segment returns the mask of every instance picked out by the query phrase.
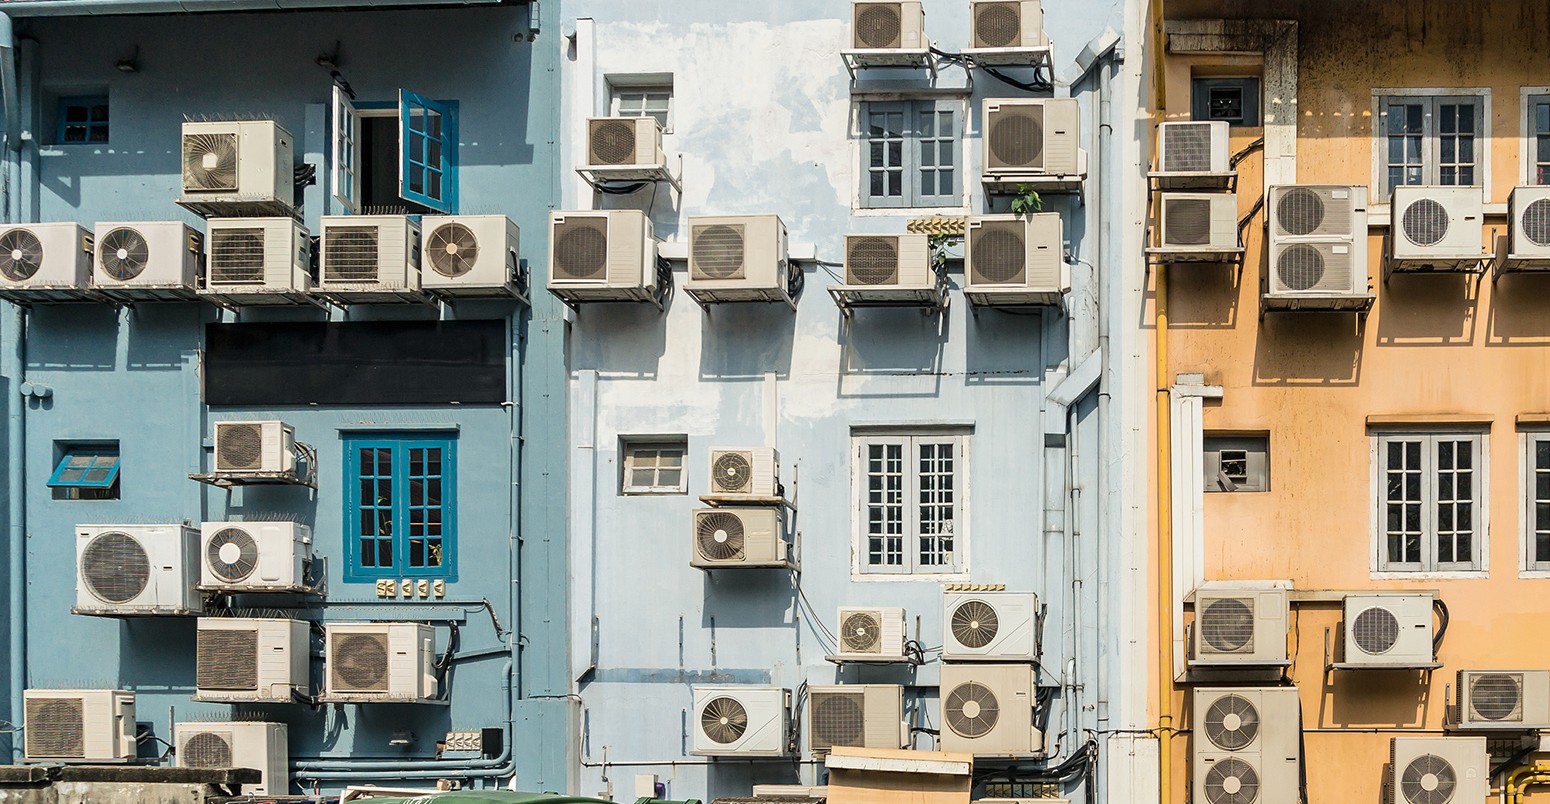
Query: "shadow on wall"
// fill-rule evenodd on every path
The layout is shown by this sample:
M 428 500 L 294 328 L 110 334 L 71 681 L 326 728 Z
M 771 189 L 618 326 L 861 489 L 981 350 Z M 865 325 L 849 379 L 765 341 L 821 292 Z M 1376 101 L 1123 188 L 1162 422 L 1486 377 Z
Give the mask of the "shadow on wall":
M 1248 268 L 1224 264 L 1198 264 L 1182 263 L 1168 266 L 1168 322 L 1170 329 L 1231 330 L 1237 326 L 1240 300 Z M 1257 264 L 1265 264 L 1262 258 Z
M 1284 313 L 1267 315 L 1260 324 L 1260 331 L 1256 343 L 1253 385 L 1260 386 L 1355 386 L 1360 379 L 1366 318 L 1352 313 Z
M 61 305 L 41 305 L 33 308 L 29 315 L 27 350 L 27 370 L 56 371 L 111 370 L 116 367 L 119 329 L 119 317 L 117 308 L 100 304 L 65 304 Z
M 1058 307 L 1001 309 L 983 308 L 971 313 L 967 322 L 965 348 L 965 384 L 970 385 L 1039 385 L 1042 381 L 1045 367 L 1040 365 L 1042 338 L 1052 332 L 1063 339 L 1063 326 L 1059 324 L 1045 328 L 1045 316 L 1055 316 L 1059 322 L 1064 320 Z M 1051 356 L 1064 354 L 1064 340 L 1043 345 Z
M 601 210 L 637 210 L 643 212 L 652 223 L 654 236 L 660 241 L 670 241 L 675 239 L 679 233 L 681 201 L 666 182 L 643 182 L 631 192 L 618 192 L 613 190 L 593 195 L 597 201 L 595 208 Z M 668 160 L 673 161 L 674 157 L 670 156 Z M 670 169 L 677 169 L 670 164 Z
M 918 309 L 857 309 L 849 319 L 842 319 L 839 326 L 840 368 L 837 377 L 837 397 L 844 398 L 886 397 L 891 398 L 936 398 L 941 390 L 944 351 L 950 329 L 951 309 L 932 314 L 922 314 Z M 908 377 L 908 390 L 903 390 L 903 383 L 869 382 L 869 378 Z M 920 383 L 921 376 L 932 376 L 934 381 L 928 389 Z
M 182 368 L 185 354 L 195 352 L 201 348 L 205 320 L 214 320 L 214 313 L 202 303 L 165 302 L 139 305 L 131 308 L 128 314 L 126 364 L 130 370 L 177 370 Z
M 1479 304 L 1479 284 L 1484 277 L 1452 273 L 1446 274 L 1404 275 L 1394 274 L 1377 290 L 1380 298 L 1376 301 L 1378 324 L 1376 343 L 1381 346 L 1470 346 L 1474 340 Z
M 750 628 L 763 629 L 783 625 L 797 625 L 794 616 L 797 592 L 791 571 L 775 569 L 721 569 L 702 573 L 704 589 L 701 626 L 710 630 L 710 638 L 714 642 L 716 628 Z
M 1504 274 L 1495 280 L 1491 303 L 1487 311 L 1486 342 L 1487 346 L 1528 346 L 1543 347 L 1550 343 L 1550 316 L 1545 315 L 1543 301 L 1550 288 L 1550 276 L 1528 273 Z
M 228 518 L 254 522 L 275 521 L 295 521 L 312 528 L 316 540 L 318 492 L 304 486 L 267 486 L 249 485 L 232 488 L 224 505 Z
M 1420 727 L 1429 721 L 1428 712 L 1430 701 L 1430 674 L 1415 670 L 1365 670 L 1330 672 L 1323 687 L 1316 721 L 1311 727 L 1357 728 L 1362 727 Z
M 782 303 L 728 303 L 710 305 L 703 318 L 700 364 L 700 379 L 708 381 L 758 380 L 771 371 L 783 380 L 790 379 L 792 353 L 797 315 Z M 686 298 L 675 303 L 694 303 Z
M 668 329 L 664 322 L 676 304 L 695 304 L 676 290 L 666 301 L 662 310 L 649 303 L 593 303 L 581 305 L 573 326 L 578 330 L 606 331 L 607 337 L 574 338 L 571 343 L 573 364 L 572 371 L 594 369 L 611 379 L 655 380 L 666 352 Z M 681 284 L 682 278 L 675 274 L 673 282 Z

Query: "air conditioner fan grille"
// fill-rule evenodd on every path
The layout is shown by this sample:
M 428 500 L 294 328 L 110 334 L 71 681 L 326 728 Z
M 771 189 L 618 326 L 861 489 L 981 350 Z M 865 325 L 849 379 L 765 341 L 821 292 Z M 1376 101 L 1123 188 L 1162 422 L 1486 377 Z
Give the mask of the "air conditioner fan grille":
M 102 269 L 110 278 L 120 281 L 128 281 L 137 277 L 148 267 L 149 257 L 149 247 L 143 236 L 138 232 L 129 228 L 119 228 L 109 232 L 99 243 L 99 261 Z
M 985 648 L 995 639 L 999 631 L 999 618 L 994 606 L 981 600 L 968 600 L 955 607 L 950 617 L 950 626 L 954 639 L 967 648 L 976 649 Z
M 1164 172 L 1206 172 L 1211 170 L 1211 126 L 1205 123 L 1170 125 L 1166 128 L 1165 142 L 1162 155 Z
M 238 136 L 233 133 L 204 133 L 183 135 L 183 184 L 186 191 L 234 191 L 238 189 Z
M 743 558 L 745 554 L 745 529 L 741 518 L 732 513 L 723 511 L 713 511 L 698 515 L 696 522 L 696 543 L 699 553 L 706 559 L 716 561 L 730 561 Z
M 83 550 L 81 557 L 81 576 L 89 591 L 99 599 L 111 604 L 122 604 L 130 602 L 143 593 L 149 584 L 151 565 L 145 549 L 138 540 L 122 532 L 107 532 L 92 538 Z
M 992 731 L 999 720 L 999 705 L 993 690 L 981 683 L 971 681 L 959 685 L 951 690 L 944 704 L 944 719 L 951 730 L 956 734 L 967 739 L 975 739 L 983 737 Z
M 847 652 L 854 653 L 880 653 L 881 622 L 876 612 L 864 611 L 848 613 L 841 625 L 841 640 Z
M 328 658 L 334 688 L 347 691 L 386 692 L 389 688 L 389 652 L 387 634 L 347 634 L 336 634 L 332 640 L 331 654 Z
M 716 457 L 713 467 L 713 480 L 718 491 L 726 493 L 746 493 L 750 488 L 752 476 L 752 463 L 749 455 L 741 452 L 723 452 Z
M 228 737 L 219 733 L 206 731 L 195 733 L 184 742 L 179 758 L 181 764 L 186 767 L 203 768 L 232 768 L 233 758 L 233 749 Z
M 849 239 L 846 258 L 847 283 L 859 285 L 882 285 L 899 283 L 899 258 L 898 239 L 891 237 L 856 237 Z
M 749 718 L 745 707 L 736 699 L 729 697 L 718 697 L 709 701 L 702 710 L 700 720 L 703 733 L 714 742 L 724 745 L 735 743 L 746 733 L 749 725 Z
M 1279 227 L 1288 235 L 1299 236 L 1314 234 L 1323 223 L 1326 213 L 1324 200 L 1316 191 L 1303 187 L 1291 188 L 1283 193 L 1276 207 L 1276 220 Z
M 713 224 L 693 227 L 691 233 L 691 251 L 692 273 L 696 278 L 716 280 L 737 279 L 745 276 L 745 227 L 740 224 Z
M 1205 774 L 1204 786 L 1207 802 L 1211 804 L 1252 804 L 1257 800 L 1260 781 L 1256 770 L 1251 764 L 1236 758 L 1229 758 L 1218 761 Z
M 1351 627 L 1352 640 L 1362 652 L 1372 655 L 1380 655 L 1392 650 L 1397 643 L 1400 631 L 1399 621 L 1389 609 L 1379 606 L 1375 606 L 1362 611 L 1355 617 Z
M 1450 224 L 1448 211 L 1444 205 L 1432 198 L 1421 198 L 1408 205 L 1402 214 L 1401 225 L 1404 234 L 1409 241 L 1418 246 L 1427 247 L 1434 246 L 1443 241 L 1447 235 Z
M 1197 626 L 1206 645 L 1214 651 L 1221 653 L 1253 652 L 1255 613 L 1251 599 L 1231 598 L 1215 598 L 1205 603 L 1199 614 Z
M 217 426 L 217 439 L 218 443 L 217 458 L 218 470 L 225 471 L 257 470 L 262 467 L 263 451 L 263 437 L 261 425 L 239 424 Z
M 1208 707 L 1204 720 L 1205 733 L 1212 744 L 1224 750 L 1233 751 L 1241 750 L 1251 744 L 1257 736 L 1260 725 L 1260 716 L 1257 709 L 1250 700 L 1240 695 L 1228 694 L 1217 699 Z
M 245 228 L 241 229 L 215 229 L 210 233 L 209 282 L 220 284 L 237 283 L 260 283 L 264 281 L 265 258 L 265 231 L 261 228 Z
M 1451 764 L 1444 758 L 1431 754 L 1425 754 L 1409 762 L 1402 772 L 1399 784 L 1405 801 L 1411 804 L 1445 804 L 1452 800 L 1457 784 L 1457 775 Z
M 863 747 L 865 742 L 865 728 L 864 693 L 854 692 L 827 692 L 813 694 L 812 738 L 816 748 L 836 746 Z
M 30 231 L 20 228 L 13 228 L 0 235 L 0 274 L 10 281 L 19 282 L 30 279 L 41 269 L 44 254 L 41 241 Z
M 1522 214 L 1521 219 L 1522 232 L 1527 239 L 1536 246 L 1545 247 L 1550 247 L 1550 198 L 1539 198 L 1529 203 Z
M 1036 168 L 1041 166 L 1044 143 L 1044 116 L 1042 106 L 1026 107 L 1004 107 L 991 113 L 990 132 L 990 150 L 994 166 Z
M 1000 284 L 1020 285 L 1026 283 L 1027 257 L 1026 229 L 1024 223 L 1017 221 L 1008 223 L 985 223 L 971 230 L 969 248 L 973 275 L 970 280 L 977 284 Z
M 203 629 L 198 632 L 196 664 L 196 686 L 201 689 L 222 690 L 256 690 L 258 686 L 258 632 L 254 629 Z
M 230 583 L 240 582 L 248 578 L 257 567 L 259 552 L 257 542 L 247 529 L 228 527 L 215 532 L 206 543 L 206 561 L 209 568 L 220 580 Z
M 975 5 L 974 24 L 975 46 L 985 48 L 1003 48 L 1017 46 L 1021 40 L 1021 6 L 1019 2 L 983 2 Z
M 902 24 L 902 10 L 899 4 L 868 4 L 858 8 L 855 18 L 855 33 L 857 41 L 865 48 L 899 48 Z
M 1288 246 L 1281 251 L 1276 260 L 1277 277 L 1284 288 L 1293 291 L 1305 291 L 1316 287 L 1324 278 L 1326 265 L 1323 253 L 1316 246 L 1305 243 L 1296 243 Z
M 480 250 L 477 237 L 469 227 L 460 223 L 448 223 L 433 230 L 426 244 L 428 260 L 437 273 L 450 279 L 467 275 L 475 266 Z
M 377 281 L 379 274 L 380 232 L 377 226 L 332 226 L 325 231 L 324 244 L 325 281 Z
M 1468 685 L 1469 707 L 1479 720 L 1495 722 L 1514 722 L 1523 720 L 1522 708 L 1523 687 L 1521 674 L 1509 673 L 1486 673 L 1472 676 Z
M 27 755 L 34 757 L 55 757 L 68 758 L 85 756 L 85 739 L 84 706 L 81 698 L 33 698 L 26 701 L 26 727 L 25 734 Z
M 1180 246 L 1209 245 L 1211 230 L 1211 200 L 1200 198 L 1172 198 L 1164 199 L 1163 224 L 1165 235 L 1165 245 Z
M 633 163 L 636 150 L 636 133 L 634 121 L 613 120 L 593 121 L 590 134 L 590 145 L 593 164 L 622 165 Z
M 605 278 L 608 259 L 608 229 L 606 220 L 592 218 L 578 218 L 555 224 L 555 261 L 554 270 L 556 278 L 564 280 L 593 280 Z

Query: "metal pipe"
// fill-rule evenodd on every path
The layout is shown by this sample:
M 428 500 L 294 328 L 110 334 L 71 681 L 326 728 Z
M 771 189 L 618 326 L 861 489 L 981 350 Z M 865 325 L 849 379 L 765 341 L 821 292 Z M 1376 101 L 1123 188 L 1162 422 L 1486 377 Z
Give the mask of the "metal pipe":
M 7 5 L 7 12 L 14 17 L 124 15 L 219 12 L 304 10 L 315 9 L 390 8 L 433 5 L 444 6 L 494 5 L 502 0 L 128 0 L 33 0 L 29 2 Z
M 1158 787 L 1160 804 L 1170 804 L 1173 800 L 1172 780 L 1173 680 L 1172 655 L 1173 648 L 1172 617 L 1173 536 L 1171 526 L 1172 511 L 1171 438 L 1167 350 L 1167 266 L 1159 263 L 1155 268 L 1155 372 L 1156 376 L 1155 415 L 1157 491 L 1157 596 L 1155 609 L 1157 618 L 1158 725 L 1159 755 Z
M 27 314 L 25 308 L 11 304 L 7 320 L 12 330 L 13 348 L 9 354 L 11 365 L 6 373 L 10 377 L 7 416 L 8 503 L 7 510 L 9 545 L 8 557 L 9 639 L 9 717 L 16 722 L 24 717 L 23 693 L 26 685 L 26 587 L 24 438 L 26 401 L 20 390 L 25 380 Z M 4 212 L 7 222 L 18 222 L 21 194 L 15 185 L 20 173 L 20 137 L 12 133 L 18 128 L 20 111 L 15 84 L 14 47 L 10 17 L 0 13 L 0 62 L 3 66 L 7 151 L 4 162 L 7 195 Z M 14 760 L 23 756 L 22 743 L 12 734 L 11 753 Z
M 4 104 L 5 139 L 6 145 L 11 152 L 18 153 L 23 148 L 20 133 L 20 103 L 16 70 L 15 45 L 12 22 L 10 16 L 0 12 L 0 101 Z

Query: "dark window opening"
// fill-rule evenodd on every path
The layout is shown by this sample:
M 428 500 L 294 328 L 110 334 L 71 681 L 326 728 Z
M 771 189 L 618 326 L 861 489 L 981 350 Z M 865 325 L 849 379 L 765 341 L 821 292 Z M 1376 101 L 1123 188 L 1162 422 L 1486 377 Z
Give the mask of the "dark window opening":
M 1191 111 L 1193 121 L 1225 121 L 1234 126 L 1261 126 L 1260 103 L 1260 79 L 1256 77 L 1241 78 L 1195 78 L 1192 83 Z
M 109 140 L 109 111 L 108 96 L 73 96 L 61 97 L 58 102 L 56 140 L 62 144 L 106 144 Z
M 117 442 L 77 443 L 59 442 L 55 444 L 56 465 L 47 482 L 54 500 L 112 500 L 120 498 L 120 456 Z
M 1269 490 L 1268 471 L 1268 436 L 1216 436 L 1206 435 L 1203 445 L 1203 485 L 1206 492 L 1248 492 Z
M 360 197 L 363 212 L 401 211 L 407 214 L 433 214 L 432 210 L 405 200 L 399 195 L 400 123 L 398 116 L 362 116 L 360 121 L 361 153 L 362 164 L 359 169 Z

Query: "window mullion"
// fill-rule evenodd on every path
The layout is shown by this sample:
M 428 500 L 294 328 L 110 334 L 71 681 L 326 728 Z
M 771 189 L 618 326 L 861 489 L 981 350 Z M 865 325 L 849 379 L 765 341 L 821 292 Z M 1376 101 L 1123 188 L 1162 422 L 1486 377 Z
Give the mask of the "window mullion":
M 1428 97 L 1423 103 L 1423 133 L 1422 137 L 1423 159 L 1423 184 L 1435 187 L 1441 183 L 1440 157 L 1440 126 L 1439 122 L 1440 104 L 1437 97 Z M 1428 449 L 1435 449 L 1435 437 L 1432 446 Z
M 1439 535 L 1437 524 L 1439 513 L 1438 486 L 1438 468 L 1437 453 L 1440 440 L 1438 436 L 1428 436 L 1423 439 L 1422 456 L 1423 477 L 1422 497 L 1423 501 L 1421 567 L 1423 571 L 1433 572 L 1439 569 L 1437 542 Z
M 409 531 L 410 511 L 408 499 L 409 491 L 409 446 L 402 442 L 393 444 L 392 484 L 394 499 L 391 511 L 393 525 L 394 569 L 402 576 L 410 573 L 409 554 Z

